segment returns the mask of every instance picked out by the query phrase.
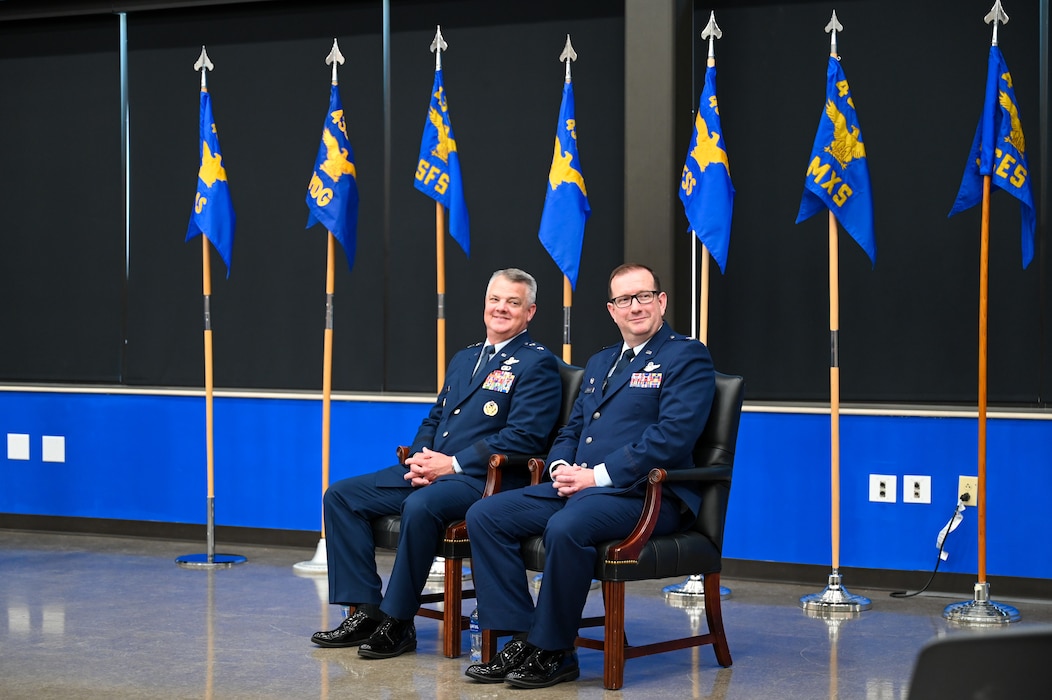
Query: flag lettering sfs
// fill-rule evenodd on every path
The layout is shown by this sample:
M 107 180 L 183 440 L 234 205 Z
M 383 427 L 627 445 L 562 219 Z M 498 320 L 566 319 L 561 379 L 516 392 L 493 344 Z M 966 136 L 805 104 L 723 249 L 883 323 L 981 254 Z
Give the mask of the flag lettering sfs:
M 450 180 L 450 176 L 449 172 L 442 169 L 426 160 L 422 159 L 419 162 L 415 177 L 418 182 L 431 189 L 438 195 L 445 195 L 449 185 Z
M 436 69 L 418 157 L 418 164 L 414 174 L 414 187 L 445 207 L 449 213 L 449 232 L 462 248 L 466 255 L 470 254 L 469 222 L 460 168 L 458 147 L 452 126 L 448 103 L 442 80 L 442 70 Z

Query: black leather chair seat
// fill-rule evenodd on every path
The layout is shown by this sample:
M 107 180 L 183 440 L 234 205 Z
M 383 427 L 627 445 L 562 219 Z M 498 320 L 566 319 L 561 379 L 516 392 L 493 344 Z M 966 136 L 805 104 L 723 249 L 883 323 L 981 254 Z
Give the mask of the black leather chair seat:
M 644 546 L 635 562 L 617 562 L 608 560 L 607 549 L 619 544 L 620 540 L 609 541 L 598 548 L 594 577 L 598 580 L 621 581 L 634 581 L 720 572 L 720 555 L 708 538 L 694 531 L 688 531 L 653 539 Z M 523 554 L 527 568 L 533 571 L 543 571 L 545 559 L 544 545 L 541 537 L 533 537 L 523 543 Z
M 461 559 L 471 558 L 470 543 L 466 535 L 466 528 L 461 521 L 461 526 L 458 531 L 456 524 L 451 524 L 444 536 L 438 543 L 436 555 L 444 558 Z M 401 519 L 399 515 L 388 515 L 372 520 L 372 525 L 375 547 L 393 550 L 397 549 L 400 532 Z

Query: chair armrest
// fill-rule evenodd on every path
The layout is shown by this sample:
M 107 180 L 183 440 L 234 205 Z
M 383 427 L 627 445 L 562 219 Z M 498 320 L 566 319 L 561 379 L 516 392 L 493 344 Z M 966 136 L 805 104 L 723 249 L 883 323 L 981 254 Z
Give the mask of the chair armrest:
M 651 479 L 655 470 L 666 472 L 661 480 L 678 482 L 685 481 L 701 481 L 705 482 L 718 481 L 730 481 L 732 473 L 732 467 L 727 465 L 714 465 L 703 467 L 697 467 L 686 469 L 666 470 L 656 469 L 651 471 Z
M 642 511 L 640 517 L 633 530 L 624 540 L 608 548 L 607 553 L 607 561 L 612 562 L 626 562 L 635 560 L 652 535 L 657 519 L 661 504 L 662 490 L 661 482 L 664 481 L 668 472 L 662 469 L 652 469 L 648 476 Z
M 722 465 L 713 466 L 670 470 L 656 468 L 651 470 L 648 476 L 642 511 L 634 529 L 624 540 L 608 549 L 607 556 L 608 561 L 631 561 L 635 560 L 652 535 L 661 504 L 662 484 L 667 481 L 731 481 L 732 466 Z
M 407 446 L 400 445 L 396 447 L 396 454 L 398 461 L 398 463 L 404 465 L 406 460 L 410 455 L 409 451 L 411 447 Z
M 547 476 L 546 461 L 542 458 L 536 457 L 528 461 L 528 468 L 530 472 L 530 485 L 537 485 Z

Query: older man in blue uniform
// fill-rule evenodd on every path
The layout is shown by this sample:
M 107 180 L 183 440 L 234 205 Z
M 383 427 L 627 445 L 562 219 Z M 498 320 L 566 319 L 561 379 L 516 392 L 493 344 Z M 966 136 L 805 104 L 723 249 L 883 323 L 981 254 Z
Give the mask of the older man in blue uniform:
M 470 665 L 465 674 L 481 682 L 504 682 L 520 688 L 542 688 L 580 676 L 574 641 L 589 590 L 598 543 L 629 535 L 640 515 L 646 478 L 651 468 L 692 468 L 692 449 L 707 420 L 716 384 L 710 353 L 701 342 L 675 333 L 663 320 L 667 299 L 653 270 L 632 263 L 615 269 L 610 277 L 608 311 L 621 332 L 623 343 L 602 349 L 586 364 L 583 384 L 568 424 L 561 430 L 548 456 L 550 482 L 502 493 L 475 503 L 468 511 L 467 519 L 481 628 L 518 631 L 490 663 Z M 683 514 L 698 512 L 700 495 L 688 485 L 670 484 L 661 503 L 655 534 L 668 534 L 680 528 Z M 535 607 L 519 545 L 522 539 L 543 533 L 547 567 Z
M 486 340 L 458 352 L 449 363 L 443 388 L 415 437 L 406 463 L 332 483 L 324 495 L 324 506 L 330 603 L 355 607 L 355 611 L 336 629 L 314 633 L 311 641 L 323 647 L 358 647 L 359 655 L 368 658 L 391 658 L 416 648 L 414 619 L 438 542 L 448 522 L 464 517 L 468 507 L 482 496 L 489 457 L 494 453 L 535 453 L 544 449 L 560 410 L 562 391 L 556 356 L 530 339 L 526 326 L 536 313 L 536 280 L 526 272 L 512 268 L 496 271 L 487 286 L 484 314 Z M 386 593 L 381 597 L 381 581 L 376 568 L 371 521 L 380 516 L 401 513 L 399 544 Z

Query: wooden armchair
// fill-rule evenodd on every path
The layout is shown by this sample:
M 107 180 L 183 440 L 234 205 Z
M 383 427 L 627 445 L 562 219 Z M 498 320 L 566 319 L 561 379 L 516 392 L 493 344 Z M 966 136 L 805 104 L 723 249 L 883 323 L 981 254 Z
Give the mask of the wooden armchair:
M 723 537 L 744 388 L 744 378 L 717 373 L 714 399 L 707 423 L 694 448 L 694 468 L 683 470 L 652 469 L 649 476 L 644 506 L 634 531 L 622 541 L 612 541 L 598 546 L 594 577 L 602 583 L 605 616 L 581 619 L 580 628 L 603 625 L 605 635 L 600 639 L 577 636 L 576 646 L 603 651 L 605 688 L 615 690 L 623 686 L 624 660 L 684 648 L 712 644 L 719 664 L 727 668 L 732 662 L 722 620 L 719 578 Z M 624 628 L 625 582 L 678 577 L 695 574 L 704 575 L 705 605 L 708 634 L 634 646 L 628 644 Z M 671 481 L 696 481 L 702 485 L 702 507 L 693 525 L 685 531 L 663 536 L 651 537 L 662 494 L 662 484 Z M 534 571 L 544 571 L 545 555 L 542 536 L 525 540 L 522 549 L 527 568 Z M 483 635 L 483 658 L 488 661 L 496 651 L 496 634 L 486 630 Z M 544 461 L 534 459 L 529 467 L 538 482 L 544 471 Z M 553 570 L 545 576 L 558 576 Z
M 436 556 L 444 558 L 443 591 L 423 594 L 417 616 L 442 621 L 443 654 L 450 659 L 461 655 L 461 632 L 469 628 L 469 618 L 462 613 L 462 599 L 475 597 L 474 588 L 464 589 L 462 571 L 463 561 L 471 556 L 465 523 L 462 519 L 448 524 L 443 538 L 437 543 Z M 517 455 L 495 454 L 490 457 L 483 498 L 500 491 L 502 487 L 514 488 L 529 483 L 528 464 L 537 455 Z M 563 398 L 560 414 L 547 442 L 548 447 L 552 444 L 559 429 L 567 422 L 583 378 L 584 369 L 560 362 L 559 371 L 562 382 Z M 382 549 L 397 550 L 401 517 L 397 515 L 387 515 L 373 520 L 372 525 L 375 546 Z M 396 451 L 400 463 L 410 456 L 408 446 L 399 446 Z M 439 603 L 440 607 L 427 607 Z

